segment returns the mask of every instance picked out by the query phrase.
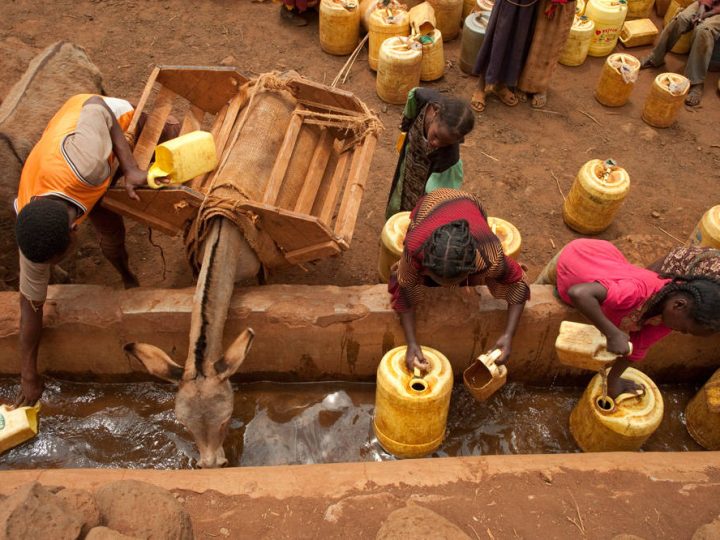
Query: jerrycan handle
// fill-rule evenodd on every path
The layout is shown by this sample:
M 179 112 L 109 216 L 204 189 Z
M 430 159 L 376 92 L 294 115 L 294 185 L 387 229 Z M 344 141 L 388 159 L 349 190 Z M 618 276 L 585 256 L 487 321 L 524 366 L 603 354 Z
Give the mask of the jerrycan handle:
M 495 363 L 498 358 L 502 355 L 502 351 L 499 349 L 495 349 L 487 353 L 480 355 L 476 360 L 485 365 L 488 370 L 493 378 L 500 376 L 500 367 Z
M 166 181 L 158 183 L 155 179 L 168 177 L 170 173 L 161 169 L 155 162 L 147 171 L 147 182 L 150 187 L 154 189 L 159 189 L 166 186 L 170 183 L 169 179 Z
M 617 358 L 621 356 L 614 353 L 609 352 L 607 349 L 607 339 L 603 336 L 596 343 L 596 348 L 593 354 L 593 358 L 597 360 L 604 361 L 612 361 Z M 633 343 L 630 341 L 628 341 L 629 350 L 626 356 L 632 355 L 633 351 Z

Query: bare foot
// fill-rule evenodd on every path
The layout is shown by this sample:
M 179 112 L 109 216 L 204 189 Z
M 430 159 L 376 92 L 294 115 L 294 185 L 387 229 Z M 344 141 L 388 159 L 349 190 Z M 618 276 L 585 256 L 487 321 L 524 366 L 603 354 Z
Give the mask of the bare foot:
M 473 110 L 479 113 L 484 112 L 486 104 L 485 102 L 486 98 L 486 93 L 484 87 L 478 87 L 474 92 L 471 98 L 471 106 Z
M 510 107 L 516 106 L 518 103 L 518 99 L 514 92 L 504 85 L 500 85 L 502 86 L 495 87 L 494 92 L 497 97 L 506 105 Z
M 531 107 L 538 109 L 545 107 L 547 100 L 547 95 L 544 91 L 533 95 L 532 101 L 531 103 Z
M 691 107 L 695 107 L 699 105 L 701 101 L 702 97 L 703 89 L 703 84 L 698 84 L 692 85 L 688 94 L 685 99 L 685 104 Z

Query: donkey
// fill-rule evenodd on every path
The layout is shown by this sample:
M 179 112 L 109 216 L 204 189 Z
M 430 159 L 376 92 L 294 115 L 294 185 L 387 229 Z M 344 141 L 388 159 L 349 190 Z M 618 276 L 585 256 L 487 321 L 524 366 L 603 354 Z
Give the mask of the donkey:
M 210 230 L 204 242 L 202 263 L 193 301 L 188 353 L 184 368 L 177 364 L 161 349 L 150 344 L 128 343 L 124 349 L 128 355 L 140 361 L 150 373 L 162 379 L 179 383 L 175 404 L 176 416 L 192 434 L 200 452 L 199 468 L 221 467 L 227 464 L 223 444 L 233 409 L 233 392 L 229 379 L 238 369 L 247 355 L 254 337 L 252 329 L 245 329 L 222 355 L 223 331 L 235 282 L 257 276 L 261 264 L 236 225 L 222 217 L 215 217 L 210 225 Z

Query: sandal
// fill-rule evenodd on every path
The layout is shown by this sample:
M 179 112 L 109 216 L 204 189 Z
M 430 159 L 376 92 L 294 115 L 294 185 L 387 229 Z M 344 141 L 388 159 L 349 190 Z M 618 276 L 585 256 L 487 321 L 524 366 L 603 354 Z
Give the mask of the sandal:
M 687 95 L 685 99 L 685 105 L 692 107 L 697 107 L 700 103 L 702 99 L 703 89 L 703 84 L 696 84 L 691 86 L 690 90 Z
M 486 93 L 484 89 L 478 87 L 473 94 L 471 98 L 471 108 L 476 112 L 481 113 L 485 110 L 486 104 L 485 102 L 486 98 Z
M 517 97 L 514 92 L 507 87 L 503 85 L 503 86 L 495 88 L 494 92 L 501 102 L 507 106 L 511 107 L 516 106 L 519 102 Z

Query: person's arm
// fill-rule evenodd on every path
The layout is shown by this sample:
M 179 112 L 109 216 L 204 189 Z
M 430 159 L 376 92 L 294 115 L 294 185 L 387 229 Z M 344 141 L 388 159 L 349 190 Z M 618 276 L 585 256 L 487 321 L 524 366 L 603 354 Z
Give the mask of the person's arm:
M 125 180 L 125 185 L 129 198 L 136 200 L 140 200 L 139 196 L 135 193 L 135 188 L 142 186 L 147 184 L 147 172 L 139 168 L 130 147 L 116 118 L 112 111 L 101 97 L 97 96 L 93 96 L 84 103 L 89 104 L 99 104 L 108 110 L 112 119 L 112 124 L 110 128 L 110 137 L 112 144 L 113 151 L 118 161 L 119 166 L 123 173 Z
M 642 386 L 629 379 L 622 378 L 622 375 L 629 366 L 631 362 L 627 357 L 621 357 L 614 362 L 607 378 L 608 389 L 608 396 L 615 400 L 621 393 L 634 392 L 643 388 Z
M 508 304 L 507 321 L 505 331 L 496 342 L 494 348 L 501 349 L 502 355 L 496 360 L 496 364 L 502 365 L 507 362 L 511 354 L 512 341 L 518 325 L 520 318 L 525 306 L 525 302 L 518 304 Z
M 400 317 L 407 346 L 406 357 L 405 359 L 407 368 L 410 373 L 413 373 L 415 367 L 419 368 L 423 372 L 428 370 L 429 366 L 416 339 L 415 324 L 415 311 L 412 307 L 410 310 L 400 313 Z
M 20 330 L 21 388 L 14 404 L 15 407 L 34 405 L 41 397 L 44 386 L 42 378 L 37 371 L 37 356 L 42 334 L 43 304 L 39 303 L 32 304 L 24 295 L 20 293 Z
M 568 289 L 568 294 L 574 307 L 589 319 L 607 338 L 607 350 L 613 353 L 624 356 L 628 355 L 630 351 L 629 342 L 629 336 L 616 327 L 602 312 L 601 305 L 607 296 L 607 289 L 598 282 L 589 282 L 574 285 Z

